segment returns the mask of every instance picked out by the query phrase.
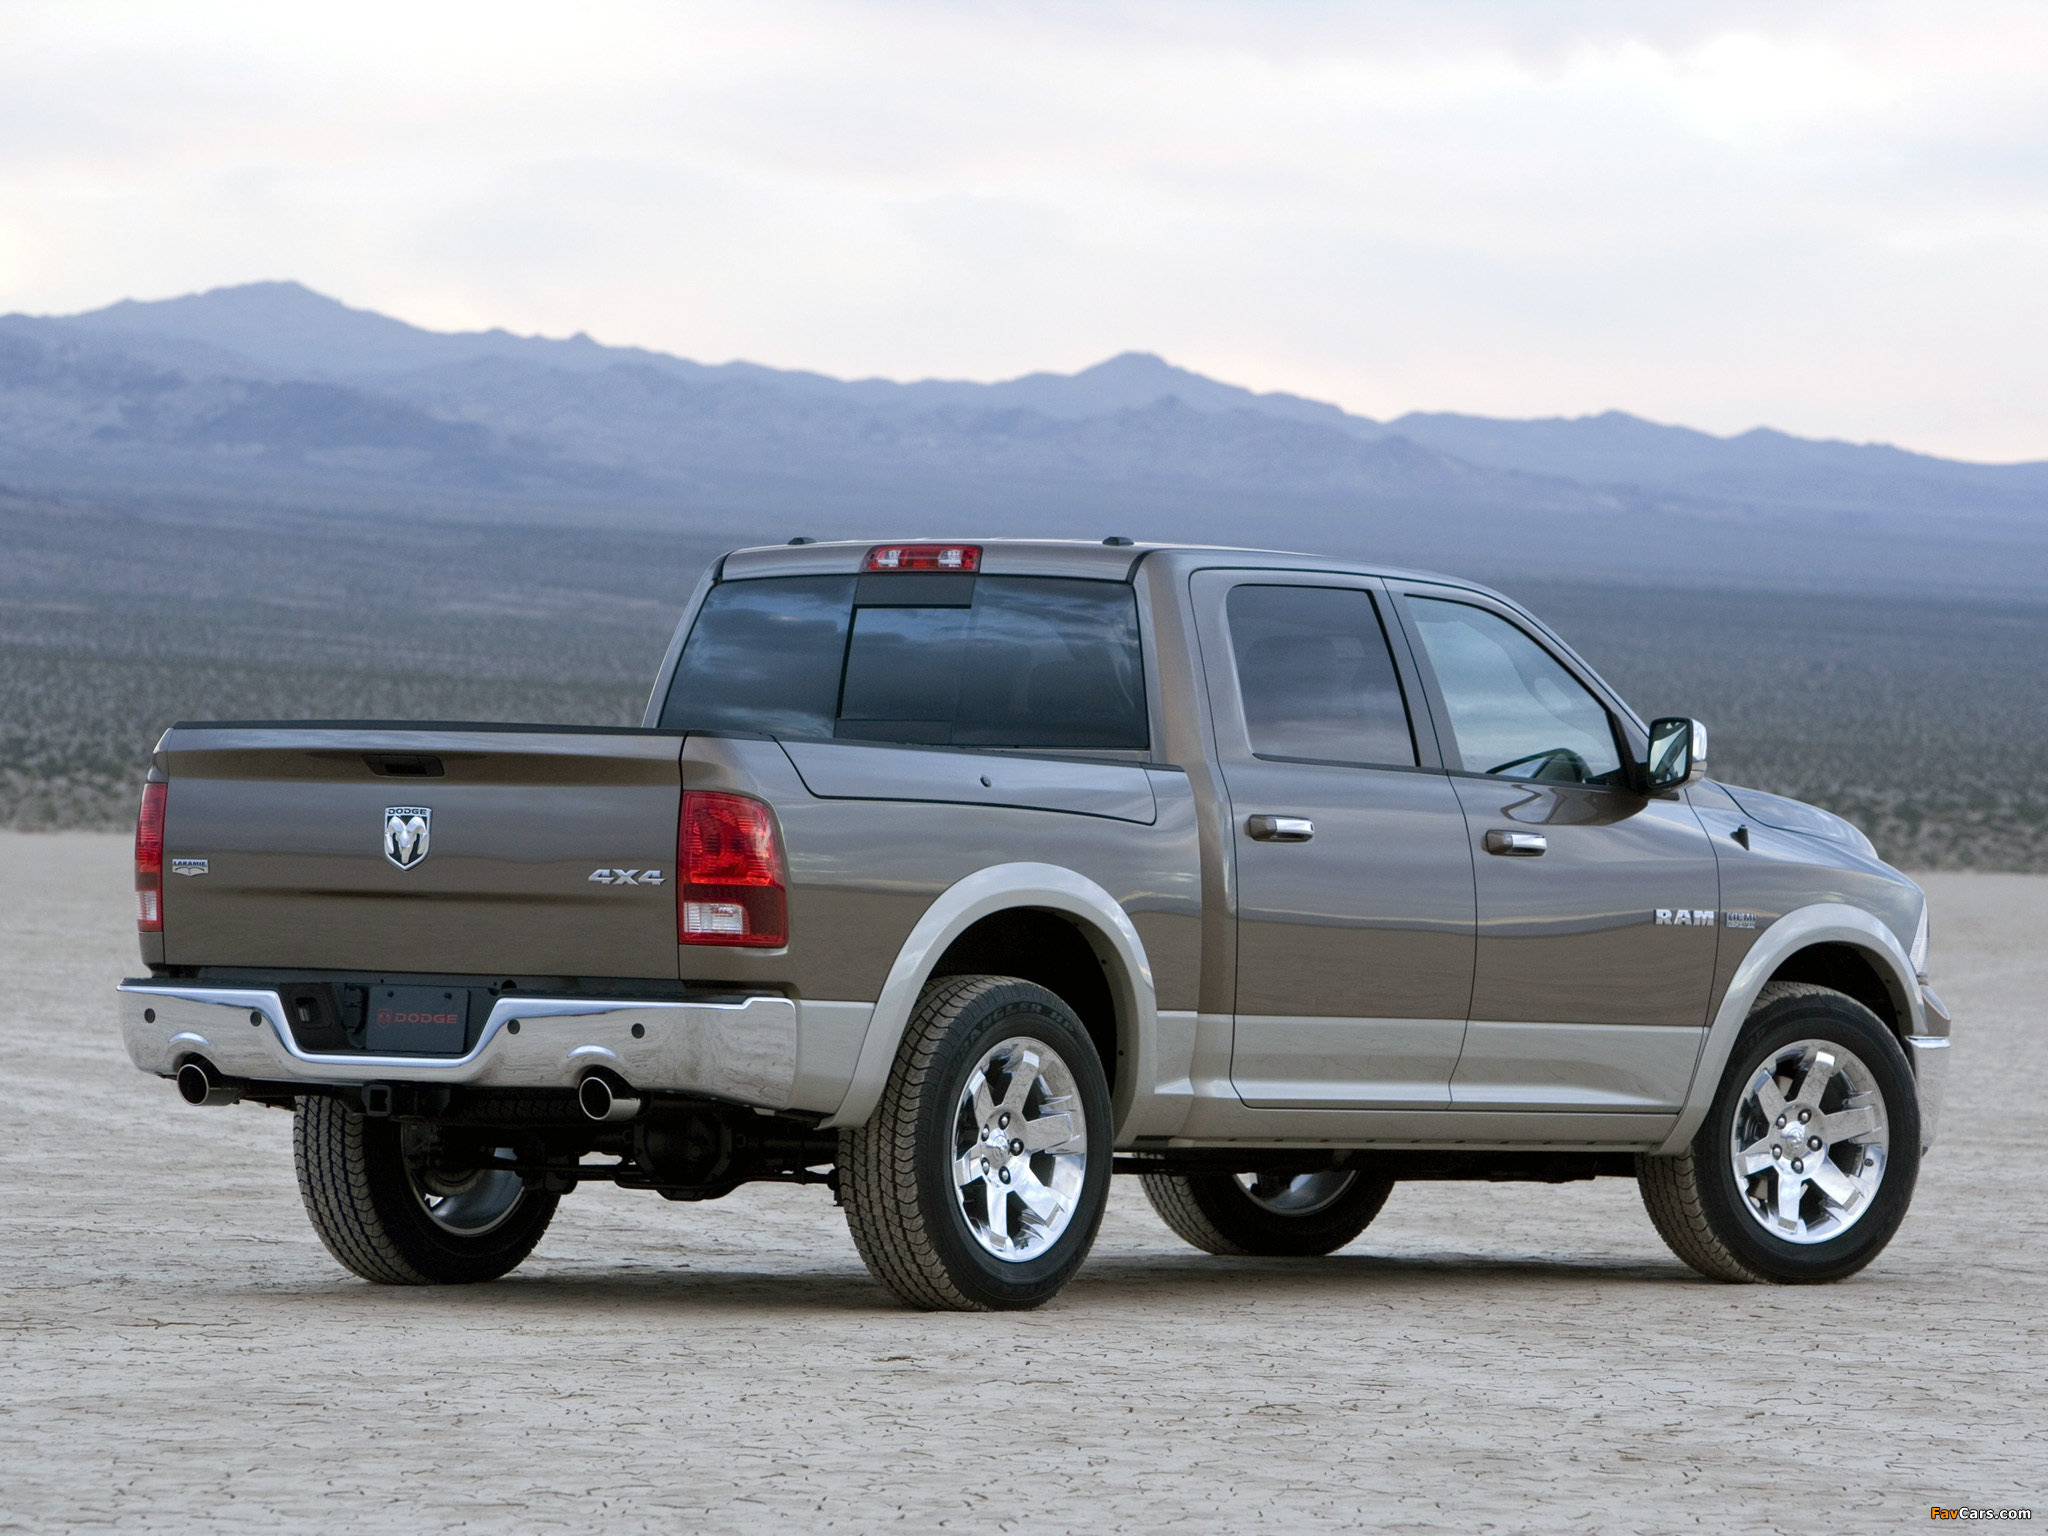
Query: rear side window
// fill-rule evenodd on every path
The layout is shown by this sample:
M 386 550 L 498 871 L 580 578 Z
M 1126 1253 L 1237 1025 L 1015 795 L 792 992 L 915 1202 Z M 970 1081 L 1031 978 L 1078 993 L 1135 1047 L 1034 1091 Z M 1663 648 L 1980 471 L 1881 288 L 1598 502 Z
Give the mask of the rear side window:
M 1417 754 L 1399 681 L 1372 594 L 1355 588 L 1247 584 L 1232 588 L 1227 599 L 1227 616 L 1252 752 L 1262 757 L 1361 765 L 1415 766 Z
M 1014 748 L 1145 748 L 1149 743 L 1134 591 L 1125 583 L 1045 577 L 891 575 L 884 577 L 814 577 L 730 582 L 714 587 L 685 646 L 661 719 L 666 728 L 754 731 L 778 737 Z
M 709 591 L 686 643 L 659 720 L 662 728 L 759 734 L 794 739 L 830 739 L 856 578 L 850 575 L 721 582 Z

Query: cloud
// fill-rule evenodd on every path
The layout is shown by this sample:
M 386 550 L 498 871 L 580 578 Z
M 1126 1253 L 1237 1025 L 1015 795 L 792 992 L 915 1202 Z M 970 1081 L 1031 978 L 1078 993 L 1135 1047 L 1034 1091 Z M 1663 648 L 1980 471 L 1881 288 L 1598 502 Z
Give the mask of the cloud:
M 996 377 L 1143 348 L 1248 384 L 1321 395 L 1377 415 L 1434 407 L 1529 415 L 1625 408 L 1721 430 L 1772 425 L 1987 457 L 2048 456 L 2048 294 L 2048 13 L 2030 4 L 1662 4 L 1010 3 L 994 0 L 548 5 L 71 5 L 25 0 L 0 15 L 0 307 L 50 312 L 285 275 L 423 324 L 565 333 L 844 373 Z

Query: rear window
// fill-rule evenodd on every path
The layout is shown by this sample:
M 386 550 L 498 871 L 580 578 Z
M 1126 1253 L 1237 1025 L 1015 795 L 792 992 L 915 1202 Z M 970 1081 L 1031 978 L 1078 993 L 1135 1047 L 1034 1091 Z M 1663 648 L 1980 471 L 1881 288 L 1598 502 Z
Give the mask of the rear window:
M 782 738 L 1021 748 L 1144 748 L 1149 744 L 1134 591 L 1122 582 L 1042 577 L 890 574 L 742 580 L 714 585 L 689 635 L 660 718 L 664 728 L 764 734 Z

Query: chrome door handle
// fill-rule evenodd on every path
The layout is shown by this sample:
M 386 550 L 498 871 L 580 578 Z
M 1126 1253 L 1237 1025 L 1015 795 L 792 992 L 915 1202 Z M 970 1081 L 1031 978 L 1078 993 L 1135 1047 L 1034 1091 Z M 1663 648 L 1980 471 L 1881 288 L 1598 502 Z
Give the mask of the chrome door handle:
M 1307 818 L 1261 814 L 1250 816 L 1246 823 L 1246 832 L 1253 840 L 1275 842 L 1305 842 L 1312 839 L 1314 831 L 1313 822 Z
M 1488 854 L 1527 857 L 1541 856 L 1547 849 L 1547 837 L 1541 834 L 1491 829 L 1484 834 L 1483 845 Z

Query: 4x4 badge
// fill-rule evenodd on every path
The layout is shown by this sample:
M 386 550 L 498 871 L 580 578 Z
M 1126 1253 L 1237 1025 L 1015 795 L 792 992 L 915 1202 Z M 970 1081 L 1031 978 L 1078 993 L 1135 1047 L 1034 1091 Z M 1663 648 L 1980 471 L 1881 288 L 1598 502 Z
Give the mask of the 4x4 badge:
M 589 882 L 605 885 L 635 885 L 660 886 L 665 882 L 663 871 L 658 869 L 599 868 L 587 877 Z
M 431 808 L 423 807 L 389 807 L 384 810 L 383 849 L 386 858 L 399 869 L 410 869 L 421 863 L 428 854 L 430 843 Z

